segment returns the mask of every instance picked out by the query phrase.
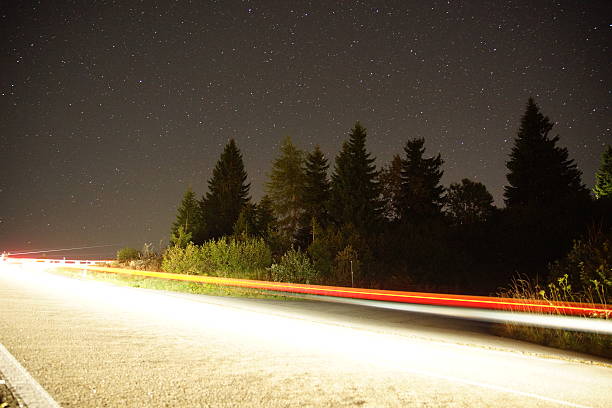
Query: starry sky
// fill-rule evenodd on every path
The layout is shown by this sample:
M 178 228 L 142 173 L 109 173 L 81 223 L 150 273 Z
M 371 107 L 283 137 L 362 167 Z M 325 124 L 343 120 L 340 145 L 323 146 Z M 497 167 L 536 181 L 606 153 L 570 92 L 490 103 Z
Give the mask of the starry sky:
M 105 244 L 141 246 L 145 242 L 165 241 L 183 192 L 191 185 L 199 196 L 204 193 L 213 168 L 228 138 L 234 138 L 241 149 L 255 201 L 261 197 L 271 162 L 283 137 L 289 135 L 301 149 L 310 150 L 318 143 L 332 161 L 357 119 L 368 129 L 368 147 L 380 166 L 389 162 L 409 138 L 425 137 L 427 154 L 442 153 L 445 186 L 467 177 L 484 183 L 501 207 L 508 158 L 528 97 L 533 96 L 544 114 L 557 124 L 553 130 L 583 172 L 583 180 L 590 188 L 605 144 L 612 141 L 610 44 L 612 31 L 612 1 L 332 1 L 100 1 L 7 1 L 0 2 L 0 167 L 0 250 L 45 249 Z M 112 255 L 116 248 L 102 248 L 83 254 L 91 257 Z

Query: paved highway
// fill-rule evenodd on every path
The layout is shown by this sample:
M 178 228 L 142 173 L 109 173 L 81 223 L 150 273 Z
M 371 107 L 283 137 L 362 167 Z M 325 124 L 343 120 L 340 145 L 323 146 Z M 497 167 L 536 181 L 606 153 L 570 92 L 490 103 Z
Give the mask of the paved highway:
M 270 406 L 308 406 L 487 407 L 612 406 L 612 366 L 609 362 L 493 336 L 487 324 L 410 312 L 311 300 L 286 301 L 224 298 L 150 291 L 64 277 L 17 265 L 0 267 L 0 342 L 62 407 Z

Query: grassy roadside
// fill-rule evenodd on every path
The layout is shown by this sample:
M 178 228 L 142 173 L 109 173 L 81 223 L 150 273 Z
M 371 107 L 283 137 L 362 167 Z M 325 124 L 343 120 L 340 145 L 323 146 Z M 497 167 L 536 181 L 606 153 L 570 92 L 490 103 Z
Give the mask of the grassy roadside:
M 101 281 L 121 286 L 125 286 L 158 290 L 162 290 L 203 295 L 252 298 L 263 299 L 290 300 L 295 300 L 297 297 L 281 295 L 268 291 L 249 288 L 233 287 L 200 283 L 177 281 L 156 278 L 132 276 L 94 271 L 68 270 L 52 270 L 51 272 L 57 274 L 77 279 Z
M 557 329 L 534 327 L 508 323 L 495 325 L 494 332 L 501 336 L 565 350 L 578 352 L 606 358 L 612 359 L 612 336 L 595 333 L 588 333 Z
M 568 330 L 537 327 L 508 323 L 495 325 L 494 332 L 498 335 L 565 350 L 573 351 L 612 359 L 612 336 L 598 333 L 572 331 Z M 546 286 L 541 286 L 526 279 L 514 279 L 509 289 L 498 294 L 504 297 L 526 300 L 535 299 L 548 301 L 560 304 L 575 302 L 591 304 L 606 304 L 607 297 L 604 288 L 597 284 L 587 287 L 585 292 L 578 293 L 573 291 L 567 274 Z M 587 319 L 596 318 L 611 320 L 612 316 L 603 316 L 583 317 Z

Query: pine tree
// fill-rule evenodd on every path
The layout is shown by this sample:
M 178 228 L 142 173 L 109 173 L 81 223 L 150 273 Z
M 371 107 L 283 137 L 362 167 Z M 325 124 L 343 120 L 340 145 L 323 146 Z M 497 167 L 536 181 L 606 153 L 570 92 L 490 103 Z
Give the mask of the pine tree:
M 260 236 L 260 232 L 257 223 L 257 206 L 251 203 L 248 203 L 243 206 L 238 218 L 234 226 L 234 235 L 239 236 L 248 236 L 253 237 Z
M 406 156 L 402 163 L 401 178 L 400 213 L 400 218 L 406 222 L 417 222 L 441 216 L 441 209 L 444 204 L 444 187 L 439 184 L 443 173 L 441 169 L 443 162 L 439 153 L 436 157 L 423 158 L 425 151 L 423 138 L 408 140 L 404 149 Z
M 597 199 L 605 198 L 612 198 L 612 146 L 608 145 L 601 157 L 601 165 L 595 176 L 595 184 L 593 191 Z
M 304 217 L 311 225 L 313 220 L 324 227 L 327 223 L 328 219 L 328 205 L 330 190 L 330 186 L 327 174 L 329 165 L 318 145 L 314 150 L 307 155 L 305 163 L 304 184 L 302 195 L 302 200 L 305 213 Z
M 548 117 L 542 115 L 534 100 L 530 98 L 527 104 L 526 110 L 521 120 L 521 125 L 507 165 L 509 171 L 507 178 L 509 185 L 505 187 L 504 197 L 507 208 L 530 206 L 534 205 L 541 208 L 552 207 L 561 202 L 585 197 L 586 189 L 581 180 L 581 174 L 573 160 L 568 159 L 568 152 L 566 148 L 561 148 L 556 146 L 560 136 L 550 138 L 549 134 L 553 127 Z
M 349 139 L 343 143 L 342 149 L 336 158 L 334 172 L 332 176 L 330 199 L 330 215 L 339 224 L 352 224 L 361 234 L 378 226 L 381 218 L 382 206 L 379 197 L 379 186 L 377 180 L 378 175 L 374 164 L 374 160 L 366 150 L 365 145 L 367 133 L 358 121 L 349 135 Z
M 295 242 L 303 225 L 303 220 L 304 210 L 302 202 L 302 194 L 304 186 L 304 168 L 303 170 L 304 157 L 303 152 L 295 147 L 292 142 L 290 137 L 286 137 L 283 141 L 280 150 L 280 155 L 274 160 L 268 183 L 266 183 L 267 194 L 271 201 L 275 216 L 277 220 L 277 226 L 279 234 L 290 244 Z
M 183 234 L 190 234 L 191 239 L 195 239 L 197 235 L 202 227 L 202 222 L 201 209 L 194 193 L 190 187 L 185 192 L 182 200 L 177 212 L 176 219 L 171 228 L 171 242 L 175 242 L 173 237 L 178 236 L 179 227 L 183 227 Z
M 486 221 L 493 211 L 493 198 L 486 188 L 484 184 L 467 179 L 463 179 L 460 183 L 452 183 L 447 191 L 446 204 L 447 212 L 455 224 L 462 225 L 473 224 Z
M 232 234 L 236 222 L 243 207 L 250 201 L 249 192 L 250 184 L 246 183 L 247 176 L 243 163 L 242 156 L 233 139 L 230 139 L 214 168 L 212 177 L 208 183 L 209 190 L 201 203 L 205 227 L 203 235 L 204 239 L 212 239 Z
M 265 194 L 260 201 L 256 208 L 256 214 L 257 228 L 261 236 L 265 238 L 269 235 L 270 232 L 276 228 L 276 219 L 274 216 L 274 212 L 271 199 Z
M 400 215 L 400 200 L 402 189 L 402 180 L 401 176 L 402 166 L 402 160 L 399 155 L 395 155 L 389 165 L 381 169 L 379 176 L 379 181 L 381 188 L 381 193 L 383 204 L 383 215 L 387 220 L 392 221 L 399 219 Z

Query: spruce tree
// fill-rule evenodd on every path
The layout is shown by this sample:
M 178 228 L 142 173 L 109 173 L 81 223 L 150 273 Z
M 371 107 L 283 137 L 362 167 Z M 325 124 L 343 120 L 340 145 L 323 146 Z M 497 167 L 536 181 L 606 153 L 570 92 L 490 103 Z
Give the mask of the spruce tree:
M 292 142 L 290 137 L 286 137 L 281 144 L 280 154 L 273 162 L 271 171 L 269 175 L 269 180 L 266 184 L 267 194 L 270 198 L 276 219 L 278 231 L 281 236 L 287 243 L 291 244 L 295 242 L 303 226 L 303 222 L 304 210 L 302 200 L 302 194 L 304 186 L 304 156 L 302 151 L 298 149 Z
M 399 219 L 400 215 L 400 200 L 402 189 L 402 180 L 401 176 L 402 166 L 402 160 L 399 155 L 395 155 L 389 165 L 382 168 L 379 175 L 379 181 L 381 188 L 381 193 L 383 204 L 383 215 L 387 220 L 392 221 Z
M 304 217 L 311 225 L 314 219 L 319 225 L 326 226 L 328 219 L 328 205 L 330 190 L 330 186 L 327 174 L 329 165 L 319 146 L 316 146 L 314 150 L 307 155 L 305 163 L 304 180 L 302 199 L 305 215 Z
M 261 236 L 265 238 L 276 228 L 276 219 L 274 216 L 274 212 L 271 199 L 265 194 L 260 201 L 256 208 L 256 220 L 257 228 Z
M 443 173 L 441 169 L 443 162 L 440 155 L 428 158 L 423 158 L 425 151 L 423 138 L 416 138 L 408 141 L 404 149 L 405 157 L 402 163 L 400 205 L 399 211 L 401 220 L 405 222 L 418 222 L 437 217 L 441 215 L 441 210 L 444 203 L 444 187 L 439 184 Z
M 183 227 L 183 234 L 190 234 L 191 239 L 195 239 L 202 226 L 202 219 L 200 206 L 192 189 L 188 188 L 184 194 L 180 205 L 177 210 L 176 219 L 172 225 L 171 230 L 171 237 L 170 241 L 174 243 L 174 237 L 178 236 L 179 228 Z
M 612 199 L 612 146 L 608 145 L 601 157 L 601 165 L 595 176 L 595 184 L 593 191 L 597 199 L 605 198 Z
M 257 223 L 257 206 L 251 203 L 248 203 L 243 206 L 238 218 L 234 226 L 234 235 L 239 237 L 243 236 L 252 237 L 260 236 L 260 232 Z
M 564 201 L 572 201 L 585 197 L 586 189 L 581 180 L 581 174 L 573 160 L 568 159 L 568 149 L 556 146 L 560 136 L 548 137 L 554 125 L 547 117 L 542 114 L 532 98 L 527 103 L 526 111 L 522 117 L 518 134 L 507 165 L 509 171 L 507 178 L 509 185 L 505 187 L 504 198 L 508 208 L 532 206 L 543 208 L 552 207 Z
M 353 225 L 362 234 L 370 229 L 378 227 L 381 218 L 382 206 L 379 196 L 379 186 L 377 180 L 378 175 L 374 163 L 375 159 L 370 156 L 365 147 L 367 132 L 358 121 L 349 134 L 349 139 L 343 143 L 342 149 L 336 158 L 334 172 L 332 176 L 330 199 L 330 214 L 337 224 Z
M 201 203 L 203 217 L 205 226 L 203 235 L 204 239 L 213 239 L 223 236 L 231 235 L 242 208 L 250 201 L 249 192 L 250 184 L 246 183 L 247 176 L 241 154 L 234 140 L 230 139 L 214 168 L 212 177 L 208 183 L 209 190 Z
M 546 264 L 558 259 L 570 250 L 572 241 L 580 237 L 591 217 L 591 203 L 588 191 L 581 181 L 581 173 L 572 160 L 568 159 L 568 149 L 556 146 L 559 136 L 549 137 L 553 124 L 548 117 L 544 116 L 532 98 L 529 98 L 507 166 L 509 171 L 507 178 L 509 185 L 505 187 L 504 197 L 506 205 L 505 218 L 507 225 L 504 232 L 507 242 L 508 257 L 507 261 L 514 269 L 533 277 L 545 268 Z

